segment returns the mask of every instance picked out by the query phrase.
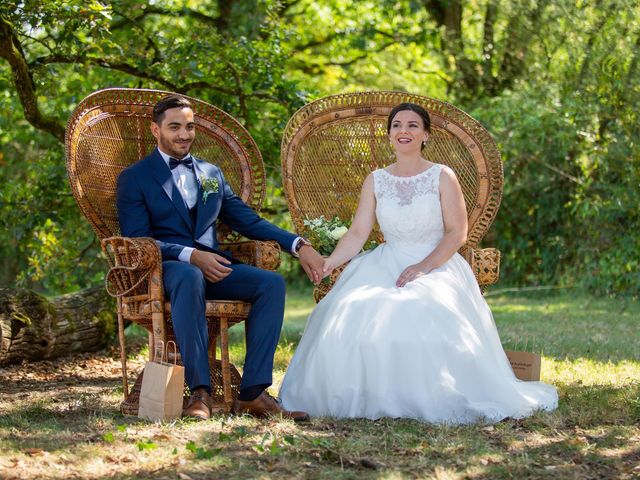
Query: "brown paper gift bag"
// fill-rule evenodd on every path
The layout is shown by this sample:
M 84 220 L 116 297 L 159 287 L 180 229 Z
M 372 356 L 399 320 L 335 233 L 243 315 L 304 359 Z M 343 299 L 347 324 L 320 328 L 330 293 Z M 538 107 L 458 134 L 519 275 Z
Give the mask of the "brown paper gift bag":
M 541 356 L 535 353 L 523 351 L 505 351 L 515 375 L 518 379 L 526 381 L 540 381 L 541 360 Z
M 177 356 L 177 348 L 175 342 L 168 341 L 166 350 L 162 342 L 156 345 L 154 353 L 154 361 L 148 361 L 145 365 L 139 400 L 139 408 L 138 417 L 149 420 L 168 420 L 180 417 L 182 413 L 183 405 L 184 379 L 184 367 L 175 363 Z M 168 349 L 172 343 L 175 352 L 174 363 L 168 363 L 167 358 Z

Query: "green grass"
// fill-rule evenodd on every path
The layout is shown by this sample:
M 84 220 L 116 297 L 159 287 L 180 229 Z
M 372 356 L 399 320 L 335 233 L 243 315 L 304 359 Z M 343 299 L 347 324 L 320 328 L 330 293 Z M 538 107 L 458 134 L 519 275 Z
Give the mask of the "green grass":
M 0 478 L 152 478 L 156 479 L 239 478 L 314 478 L 341 479 L 380 478 L 496 479 L 519 478 L 640 478 L 640 305 L 631 299 L 593 298 L 581 292 L 567 291 L 560 293 L 512 293 L 488 297 L 505 348 L 543 352 L 542 378 L 558 387 L 561 407 L 553 413 L 540 413 L 524 420 L 507 420 L 495 425 L 447 426 L 425 424 L 417 421 L 384 419 L 378 421 L 317 419 L 301 427 L 288 421 L 262 421 L 246 417 L 220 416 L 203 423 L 178 421 L 155 425 L 118 414 L 121 393 L 116 349 L 91 356 L 76 356 L 51 362 L 10 367 L 0 371 Z M 291 291 L 287 299 L 285 324 L 276 356 L 275 394 L 313 305 L 309 290 Z M 231 360 L 241 367 L 244 351 L 242 326 L 235 326 L 231 334 Z M 141 367 L 145 357 L 134 354 L 131 366 Z

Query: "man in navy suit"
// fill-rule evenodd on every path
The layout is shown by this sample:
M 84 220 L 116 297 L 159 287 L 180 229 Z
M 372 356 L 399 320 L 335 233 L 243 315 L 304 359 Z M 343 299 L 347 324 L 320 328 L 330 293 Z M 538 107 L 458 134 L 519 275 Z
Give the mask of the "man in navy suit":
M 205 312 L 205 299 L 239 300 L 251 303 L 252 307 L 246 323 L 246 356 L 239 398 L 234 405 L 235 412 L 262 416 L 278 414 L 300 421 L 309 418 L 305 412 L 287 412 L 263 390 L 272 383 L 273 358 L 283 321 L 285 290 L 284 280 L 279 274 L 244 264 L 218 249 L 215 220 L 219 220 L 249 239 L 277 241 L 283 249 L 298 257 L 311 282 L 318 283 L 321 277 L 323 259 L 306 240 L 279 228 L 260 217 L 233 192 L 218 167 L 189 155 L 195 136 L 194 114 L 189 100 L 177 95 L 171 95 L 159 101 L 154 107 L 151 131 L 157 141 L 157 148 L 148 156 L 124 170 L 118 178 L 117 205 L 122 234 L 131 237 L 153 237 L 162 251 L 164 290 L 171 303 L 173 327 L 185 367 L 185 377 L 192 394 L 183 415 L 207 420 L 211 414 L 211 389 L 208 359 L 208 339 Z

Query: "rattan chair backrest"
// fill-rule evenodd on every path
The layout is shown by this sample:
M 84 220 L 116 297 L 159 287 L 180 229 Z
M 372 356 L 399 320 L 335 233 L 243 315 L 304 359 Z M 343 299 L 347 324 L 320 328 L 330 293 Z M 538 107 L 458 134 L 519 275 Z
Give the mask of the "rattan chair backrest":
M 366 176 L 375 169 L 384 167 L 395 161 L 386 131 L 387 117 L 393 107 L 402 102 L 411 102 L 423 106 L 430 113 L 432 133 L 424 157 L 434 162 L 447 165 L 454 170 L 462 186 L 468 214 L 469 226 L 467 246 L 476 247 L 495 217 L 501 200 L 503 181 L 503 170 L 499 152 L 492 138 L 483 126 L 461 110 L 447 103 L 427 97 L 400 92 L 365 92 L 324 97 L 303 107 L 290 119 L 284 132 L 281 155 L 284 187 L 293 221 L 298 232 L 304 232 L 303 220 L 322 216 L 326 218 L 337 216 L 344 220 L 351 220 L 357 206 L 361 186 Z M 382 235 L 377 231 L 372 235 L 380 241 Z
M 146 156 L 157 144 L 150 131 L 153 105 L 170 92 L 142 89 L 111 88 L 92 93 L 77 106 L 68 123 L 66 133 L 66 165 L 72 192 L 81 210 L 91 224 L 99 238 L 120 235 L 115 199 L 117 177 L 124 168 Z M 263 161 L 259 149 L 247 131 L 232 117 L 218 108 L 197 99 L 186 97 L 192 102 L 197 134 L 191 151 L 195 156 L 218 165 L 235 192 L 249 205 L 257 211 L 261 208 L 266 186 Z

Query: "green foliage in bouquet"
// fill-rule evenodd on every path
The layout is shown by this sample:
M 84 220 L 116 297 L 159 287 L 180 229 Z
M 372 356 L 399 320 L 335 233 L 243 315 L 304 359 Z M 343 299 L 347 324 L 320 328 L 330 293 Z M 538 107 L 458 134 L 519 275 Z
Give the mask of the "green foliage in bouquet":
M 308 239 L 319 253 L 324 256 L 330 255 L 338 242 L 348 230 L 350 223 L 343 220 L 336 216 L 329 220 L 322 216 L 309 220 L 304 220 L 305 234 Z M 373 241 L 369 241 L 364 245 L 364 250 L 374 249 L 378 242 Z

